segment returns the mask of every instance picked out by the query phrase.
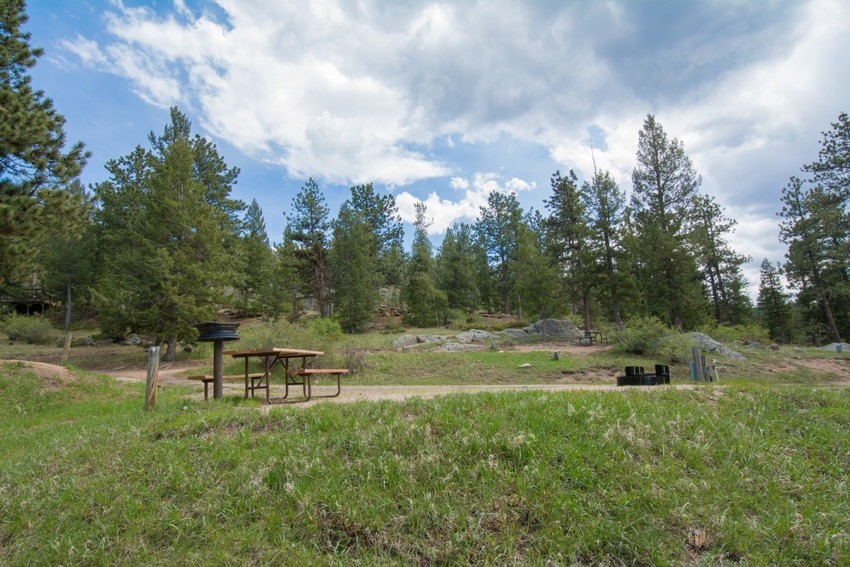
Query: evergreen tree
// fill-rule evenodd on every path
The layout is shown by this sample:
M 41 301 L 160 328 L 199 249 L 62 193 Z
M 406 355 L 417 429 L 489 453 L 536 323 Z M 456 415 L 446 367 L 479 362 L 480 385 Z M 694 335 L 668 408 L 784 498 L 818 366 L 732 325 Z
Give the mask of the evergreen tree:
M 329 247 L 327 242 L 330 229 L 329 211 L 324 198 L 316 182 L 310 177 L 293 201 L 291 215 L 287 215 L 288 224 L 287 231 L 288 237 L 293 243 L 295 256 L 298 261 L 297 270 L 305 291 L 315 298 L 321 317 L 330 316 L 330 288 L 328 259 Z
M 226 168 L 212 145 L 190 136 L 190 124 L 185 115 L 172 107 L 171 120 L 161 136 L 150 134 L 151 150 L 137 149 L 126 157 L 108 162 L 111 179 L 94 188 L 100 203 L 98 214 L 105 248 L 101 257 L 105 264 L 98 287 L 99 319 L 106 331 L 120 336 L 129 331 L 151 335 L 168 342 L 166 360 L 173 360 L 178 340 L 192 340 L 196 335 L 193 324 L 213 316 L 215 305 L 222 299 L 224 286 L 233 281 L 233 246 L 238 240 L 236 219 L 244 204 L 228 198 L 230 187 L 239 171 Z
M 745 284 L 741 271 L 741 266 L 750 261 L 750 257 L 737 254 L 728 244 L 725 235 L 732 232 L 737 221 L 726 217 L 722 208 L 709 196 L 699 196 L 694 199 L 694 222 L 691 237 L 695 247 L 695 252 L 703 268 L 714 316 L 717 323 L 737 324 L 743 322 L 741 318 L 748 318 L 751 304 L 744 290 Z
M 596 277 L 594 287 L 603 306 L 607 308 L 617 329 L 623 329 L 622 300 L 634 286 L 633 279 L 628 269 L 628 264 L 623 257 L 623 247 L 625 211 L 625 194 L 607 171 L 595 173 L 591 183 L 583 182 L 581 194 L 589 221 L 590 239 L 591 250 L 589 254 L 594 261 L 593 273 Z
M 363 329 L 372 321 L 379 297 L 377 283 L 377 262 L 374 254 L 375 246 L 375 236 L 371 222 L 346 202 L 341 208 L 337 219 L 333 223 L 333 241 L 331 251 L 332 268 L 334 287 L 334 315 L 346 332 L 357 332 Z
M 435 283 L 435 271 L 431 245 L 426 231 L 431 222 L 426 215 L 426 205 L 418 201 L 415 206 L 414 236 L 412 246 L 411 256 L 408 263 L 407 278 L 403 291 L 403 297 L 406 308 L 404 318 L 407 323 L 418 326 L 438 325 L 446 321 L 448 302 L 445 293 L 438 289 Z
M 270 288 L 274 270 L 275 258 L 269 242 L 262 210 L 254 198 L 247 209 L 241 232 L 241 237 L 239 249 L 239 261 L 240 265 L 237 276 L 236 287 L 238 293 L 239 305 L 244 313 L 248 315 L 268 314 L 273 308 L 274 298 Z
M 780 223 L 780 240 L 788 246 L 785 269 L 789 281 L 799 289 L 798 304 L 802 307 L 809 325 L 812 341 L 820 341 L 822 334 L 837 342 L 841 342 L 841 333 L 833 306 L 846 297 L 846 260 L 837 257 L 836 251 L 841 248 L 844 238 L 839 234 L 829 234 L 836 224 L 830 221 L 834 218 L 843 215 L 841 203 L 825 192 L 822 186 L 807 188 L 802 179 L 793 176 L 782 192 L 783 208 L 779 214 L 783 219 Z M 818 326 L 823 326 L 824 332 L 818 330 Z
M 294 322 L 301 316 L 300 294 L 299 290 L 301 286 L 298 271 L 301 267 L 296 243 L 289 238 L 288 230 L 285 230 L 283 242 L 275 247 L 274 267 L 268 293 L 269 305 L 269 314 L 275 319 L 286 312 L 289 322 Z
M 437 260 L 437 279 L 439 289 L 445 293 L 449 307 L 453 309 L 459 309 L 469 313 L 478 307 L 480 303 L 480 294 L 478 286 L 478 274 L 476 270 L 477 254 L 476 236 L 470 225 L 463 223 L 457 223 L 447 229 Z
M 85 211 L 80 194 L 66 190 L 70 182 L 80 174 L 88 156 L 79 142 L 65 152 L 64 118 L 53 108 L 52 101 L 40 90 L 33 89 L 29 72 L 44 51 L 29 45 L 30 35 L 21 29 L 28 19 L 24 0 L 9 0 L 0 4 L 0 137 L 0 284 L 30 275 L 33 268 L 32 259 L 38 255 L 40 246 L 45 244 L 47 227 L 60 221 L 68 229 L 85 222 Z
M 584 205 L 578 191 L 577 178 L 574 172 L 570 171 L 567 177 L 562 176 L 557 170 L 551 178 L 552 197 L 544 202 L 551 213 L 547 225 L 549 246 L 556 260 L 566 297 L 576 306 L 580 305 L 583 318 L 585 331 L 591 330 L 590 299 L 592 284 L 592 274 L 589 268 L 592 260 L 588 244 L 591 232 L 588 225 Z
M 830 131 L 824 132 L 817 161 L 803 166 L 803 171 L 811 175 L 805 180 L 793 176 L 782 193 L 783 208 L 780 213 L 780 239 L 788 246 L 786 271 L 789 281 L 799 289 L 797 303 L 803 309 L 813 340 L 821 340 L 822 334 L 837 342 L 850 331 L 850 254 L 850 129 L 850 117 L 842 112 Z
M 765 258 L 761 264 L 760 273 L 760 281 L 758 297 L 758 306 L 761 318 L 768 330 L 772 339 L 784 342 L 789 342 L 792 318 L 791 309 L 780 278 L 780 269 Z
M 516 279 L 515 292 L 519 318 L 525 313 L 534 316 L 540 315 L 541 320 L 559 311 L 559 290 L 558 273 L 546 249 L 546 221 L 538 211 L 529 211 L 520 227 L 517 246 L 517 259 L 515 265 Z
M 373 235 L 373 256 L 375 257 L 378 276 L 377 285 L 397 286 L 401 284 L 403 280 L 405 261 L 403 247 L 404 232 L 401 219 L 398 215 L 397 205 L 392 195 L 377 195 L 371 183 L 351 187 L 351 196 L 348 202 L 351 209 L 357 211 L 362 220 L 367 223 Z
M 702 320 L 706 307 L 695 259 L 688 246 L 688 231 L 692 217 L 691 212 L 701 184 L 701 179 L 684 151 L 683 144 L 677 139 L 670 140 L 654 116 L 648 115 L 640 132 L 636 161 L 632 176 L 633 188 L 631 204 L 636 235 L 635 242 L 640 271 L 635 274 L 645 290 L 644 295 L 649 313 L 669 322 L 678 328 L 695 326 Z
M 480 216 L 476 226 L 476 231 L 486 252 L 489 265 L 493 271 L 496 286 L 502 305 L 502 312 L 506 314 L 510 313 L 510 299 L 514 289 L 514 266 L 517 256 L 517 247 L 520 227 L 522 220 L 522 210 L 514 194 L 505 194 L 493 191 L 489 194 L 487 206 L 480 208 Z

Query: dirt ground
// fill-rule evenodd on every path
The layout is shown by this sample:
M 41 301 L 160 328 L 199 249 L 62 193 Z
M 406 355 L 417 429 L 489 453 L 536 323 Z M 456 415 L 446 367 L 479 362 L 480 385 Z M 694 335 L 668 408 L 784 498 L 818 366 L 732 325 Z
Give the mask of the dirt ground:
M 320 398 L 294 404 L 301 408 L 320 403 L 343 403 L 359 401 L 377 401 L 382 400 L 399 401 L 416 397 L 425 399 L 447 394 L 513 391 L 566 391 L 587 390 L 610 391 L 619 390 L 613 385 L 615 372 L 609 377 L 608 371 L 580 371 L 567 375 L 557 384 L 443 385 L 399 386 L 371 386 L 343 385 L 340 396 L 333 398 Z M 185 375 L 190 369 L 208 366 L 207 361 L 183 361 L 171 364 L 161 364 L 159 372 L 159 382 L 160 386 L 173 385 L 197 385 L 197 393 L 191 396 L 196 399 L 203 399 L 203 386 L 197 382 L 187 382 Z M 64 367 L 41 362 L 21 361 L 31 367 L 45 382 L 46 388 L 73 379 L 73 375 Z M 146 368 L 121 367 L 102 371 L 120 381 L 142 383 L 148 378 Z M 576 347 L 551 344 L 542 349 L 584 355 L 609 347 Z M 314 396 L 333 393 L 336 385 L 328 378 L 313 387 Z M 224 382 L 224 395 L 240 395 L 243 391 L 243 382 Z M 283 386 L 272 385 L 272 397 L 283 396 Z M 599 384 L 600 372 L 604 374 L 604 378 L 611 378 L 611 384 Z M 264 405 L 260 407 L 268 410 L 278 405 Z M 689 385 L 680 385 L 676 388 L 687 388 Z

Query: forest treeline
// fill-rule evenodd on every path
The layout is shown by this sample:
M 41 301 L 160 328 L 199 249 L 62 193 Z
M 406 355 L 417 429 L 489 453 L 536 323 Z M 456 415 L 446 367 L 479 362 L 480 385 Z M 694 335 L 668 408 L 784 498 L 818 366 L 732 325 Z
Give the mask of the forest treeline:
M 816 342 L 844 337 L 850 329 L 849 270 L 850 120 L 844 112 L 823 136 L 818 161 L 805 165 L 783 190 L 778 216 L 782 242 L 789 247 L 783 264 L 763 260 L 757 305 L 752 305 L 741 267 L 752 259 L 732 249 L 728 240 L 736 224 L 712 196 L 701 193 L 701 180 L 679 139 L 669 137 L 654 115 L 647 116 L 640 131 L 629 197 L 606 170 L 595 171 L 591 179 L 581 179 L 572 171 L 554 172 L 543 210 L 523 210 L 514 194 L 492 191 L 476 222 L 453 224 L 435 249 L 428 235 L 429 217 L 425 204 L 417 203 L 411 250 L 405 250 L 403 225 L 393 196 L 366 184 L 354 186 L 334 218 L 316 181 L 308 178 L 290 204 L 280 244 L 271 245 L 257 200 L 247 204 L 231 196 L 240 171 L 227 165 L 212 141 L 193 133 L 189 117 L 172 107 L 168 123 L 131 152 L 108 161 L 103 181 L 84 188 L 78 179 L 88 157 L 81 142 L 66 148 L 64 120 L 43 92 L 32 89 L 29 71 L 41 54 L 20 27 L 27 20 L 22 1 L 2 7 L 0 110 L 0 290 L 6 298 L 38 286 L 62 301 L 70 318 L 71 307 L 94 318 L 104 333 L 117 337 L 133 332 L 160 338 L 172 354 L 177 342 L 194 338 L 193 323 L 213 317 L 224 304 L 256 316 L 298 318 L 304 298 L 311 298 L 321 317 L 333 317 L 350 333 L 369 326 L 382 300 L 402 309 L 406 323 L 437 326 L 482 309 L 526 317 L 574 315 L 588 328 L 607 324 L 620 328 L 631 318 L 651 316 L 679 329 L 694 329 L 711 322 L 734 325 L 754 322 L 764 325 L 775 340 Z M 389 299 L 381 290 L 396 290 Z

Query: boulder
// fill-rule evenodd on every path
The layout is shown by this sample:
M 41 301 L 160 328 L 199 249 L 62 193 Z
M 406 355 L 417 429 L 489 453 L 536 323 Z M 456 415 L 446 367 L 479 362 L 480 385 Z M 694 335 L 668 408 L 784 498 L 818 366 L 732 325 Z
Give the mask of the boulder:
M 529 334 L 542 335 L 545 327 L 547 337 L 552 337 L 572 339 L 582 338 L 584 334 L 572 321 L 564 319 L 542 319 L 531 325 L 522 329 Z
M 509 328 L 501 331 L 500 334 L 511 339 L 522 339 L 528 337 L 528 333 L 524 329 L 516 328 Z
M 401 348 L 413 345 L 419 343 L 418 337 L 414 335 L 408 334 L 404 334 L 395 339 L 392 344 L 396 347 Z
M 465 343 L 477 343 L 491 341 L 496 339 L 499 337 L 492 333 L 482 330 L 477 330 L 473 329 L 468 331 L 460 333 L 455 337 L 458 342 Z
M 452 342 L 448 342 L 434 349 L 435 351 L 444 352 L 470 352 L 482 350 L 487 347 L 483 344 L 464 343 Z
M 745 360 L 746 358 L 739 352 L 730 349 L 703 333 L 695 332 L 690 334 L 700 348 L 706 351 L 716 353 L 731 359 L 738 360 Z

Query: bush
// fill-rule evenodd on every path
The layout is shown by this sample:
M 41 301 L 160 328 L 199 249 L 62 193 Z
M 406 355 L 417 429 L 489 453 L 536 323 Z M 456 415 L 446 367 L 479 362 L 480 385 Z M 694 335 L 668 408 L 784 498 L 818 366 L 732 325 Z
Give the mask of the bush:
M 257 320 L 243 326 L 239 329 L 240 340 L 238 344 L 238 349 L 253 349 L 277 347 L 296 348 L 309 350 L 330 351 L 335 343 L 343 337 L 342 330 L 337 321 L 319 318 L 305 323 L 292 323 L 282 318 L 277 320 Z
M 334 342 L 344 337 L 343 331 L 338 321 L 328 318 L 315 318 L 308 324 L 308 328 L 319 337 Z
M 667 362 L 672 364 L 683 363 L 691 360 L 692 354 L 692 348 L 695 344 L 689 334 L 671 333 L 661 338 L 658 342 L 656 353 Z
M 652 316 L 636 317 L 629 320 L 624 328 L 616 333 L 615 339 L 625 353 L 640 355 L 654 353 L 658 351 L 660 341 L 668 335 L 672 334 L 671 330 L 658 319 Z
M 54 330 L 49 321 L 40 315 L 34 315 L 28 316 L 16 314 L 12 314 L 5 317 L 2 321 L 2 329 L 11 341 L 24 342 L 32 344 L 45 344 L 51 341 L 55 335 Z

